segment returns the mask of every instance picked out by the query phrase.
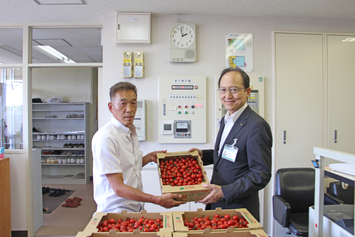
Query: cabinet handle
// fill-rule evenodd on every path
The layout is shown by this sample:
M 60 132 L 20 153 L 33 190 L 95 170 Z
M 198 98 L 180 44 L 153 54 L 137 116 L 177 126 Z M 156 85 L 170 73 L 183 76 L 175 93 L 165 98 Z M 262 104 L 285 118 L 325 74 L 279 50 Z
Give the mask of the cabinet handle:
M 283 130 L 283 136 L 282 141 L 283 139 L 283 144 L 286 144 L 286 130 Z
M 334 130 L 334 143 L 337 143 L 337 130 Z

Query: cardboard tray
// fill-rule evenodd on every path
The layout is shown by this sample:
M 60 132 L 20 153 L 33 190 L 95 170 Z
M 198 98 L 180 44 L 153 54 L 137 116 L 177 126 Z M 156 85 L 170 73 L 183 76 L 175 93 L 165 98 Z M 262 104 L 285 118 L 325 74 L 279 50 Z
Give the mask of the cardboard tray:
M 133 232 L 129 232 L 111 233 L 96 233 L 78 232 L 76 236 L 77 237 L 108 237 L 106 236 L 115 237 L 132 237 L 132 235 L 136 236 L 140 236 L 141 235 L 144 237 L 172 237 L 172 233 L 170 232 L 140 232 L 135 231 Z
M 257 229 L 259 230 L 241 231 L 235 232 L 227 230 L 226 230 L 223 232 L 219 232 L 218 235 L 218 237 L 268 237 L 268 235 L 261 229 Z M 193 233 L 189 232 L 185 233 L 181 232 L 175 232 L 173 233 L 173 237 L 212 237 L 217 236 L 217 234 L 213 232 L 214 233 L 212 233 L 206 229 L 203 233 Z
M 197 217 L 208 216 L 212 217 L 216 214 L 223 216 L 227 214 L 231 216 L 236 215 L 239 217 L 243 217 L 247 220 L 248 224 L 248 228 L 228 228 L 234 231 L 245 231 L 257 229 L 262 229 L 261 225 L 252 215 L 248 210 L 244 208 L 236 209 L 226 209 L 216 208 L 216 210 L 205 210 L 199 209 L 196 211 L 174 211 L 173 213 L 174 232 L 203 233 L 203 230 L 189 230 L 189 228 L 184 225 L 184 219 L 192 219 L 193 217 Z M 212 229 L 211 232 L 225 232 L 227 229 Z
M 112 218 L 116 219 L 126 219 L 127 217 L 132 218 L 139 219 L 137 218 L 143 217 L 151 219 L 157 219 L 159 218 L 163 220 L 163 228 L 161 228 L 159 232 L 143 232 L 146 233 L 157 233 L 164 232 L 169 233 L 173 232 L 172 212 L 152 212 L 148 213 L 144 210 L 140 212 L 128 212 L 124 210 L 120 213 L 111 213 L 99 212 L 95 213 L 94 217 L 90 220 L 88 224 L 82 232 L 86 233 L 84 234 L 91 233 L 98 233 L 98 231 L 97 227 L 100 222 L 104 220 L 108 220 Z M 120 234 L 124 233 L 128 233 L 126 232 L 120 232 Z M 106 233 L 104 232 L 100 232 L 104 234 Z M 108 232 L 106 232 L 107 236 Z
M 160 185 L 162 194 L 169 193 L 177 194 L 181 194 L 183 196 L 177 200 L 189 202 L 201 200 L 210 193 L 211 189 L 202 187 L 201 183 L 200 185 L 177 186 L 163 185 L 161 177 L 160 162 L 162 159 L 166 160 L 183 158 L 187 157 L 191 157 L 197 159 L 198 164 L 200 165 L 203 176 L 203 183 L 209 183 L 207 173 L 204 168 L 203 163 L 199 155 L 197 149 L 193 152 L 183 151 L 182 152 L 160 153 L 157 154 L 157 161 L 159 176 Z

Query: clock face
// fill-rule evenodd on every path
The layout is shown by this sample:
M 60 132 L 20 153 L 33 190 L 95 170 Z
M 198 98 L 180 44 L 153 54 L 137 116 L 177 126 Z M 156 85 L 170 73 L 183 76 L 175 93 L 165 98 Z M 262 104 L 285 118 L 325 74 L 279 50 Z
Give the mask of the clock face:
M 170 37 L 173 44 L 179 47 L 184 48 L 188 47 L 193 44 L 193 43 L 195 39 L 195 33 L 193 29 L 189 26 L 185 24 L 181 24 L 176 26 L 172 29 Z

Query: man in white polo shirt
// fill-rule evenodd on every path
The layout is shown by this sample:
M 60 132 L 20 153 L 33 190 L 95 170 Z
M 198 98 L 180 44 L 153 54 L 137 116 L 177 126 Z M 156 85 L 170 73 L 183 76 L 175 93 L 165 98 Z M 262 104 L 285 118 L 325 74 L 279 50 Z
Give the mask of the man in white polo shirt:
M 181 201 L 175 201 L 174 198 L 180 198 L 179 194 L 165 194 L 161 196 L 155 196 L 143 192 L 141 173 L 141 168 L 151 161 L 156 162 L 156 153 L 165 151 L 155 151 L 143 156 L 143 152 L 139 150 L 139 143 L 135 127 L 133 123 L 137 107 L 137 91 L 136 86 L 128 82 L 118 82 L 110 88 L 110 100 L 108 107 L 113 116 L 109 122 L 97 131 L 92 140 L 94 198 L 97 205 L 97 212 L 120 212 L 123 210 L 130 212 L 140 212 L 143 208 L 143 202 L 150 202 L 167 208 L 171 208 L 186 203 Z

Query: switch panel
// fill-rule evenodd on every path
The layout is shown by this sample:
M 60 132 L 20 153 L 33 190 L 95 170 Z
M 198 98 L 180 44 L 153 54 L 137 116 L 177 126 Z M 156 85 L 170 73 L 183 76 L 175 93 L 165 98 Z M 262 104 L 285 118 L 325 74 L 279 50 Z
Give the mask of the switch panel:
M 128 51 L 124 51 L 123 54 L 123 77 L 128 77 L 128 78 L 132 77 L 132 53 Z
M 134 77 L 139 78 L 144 77 L 144 63 L 143 52 L 141 51 L 135 51 L 134 54 Z

